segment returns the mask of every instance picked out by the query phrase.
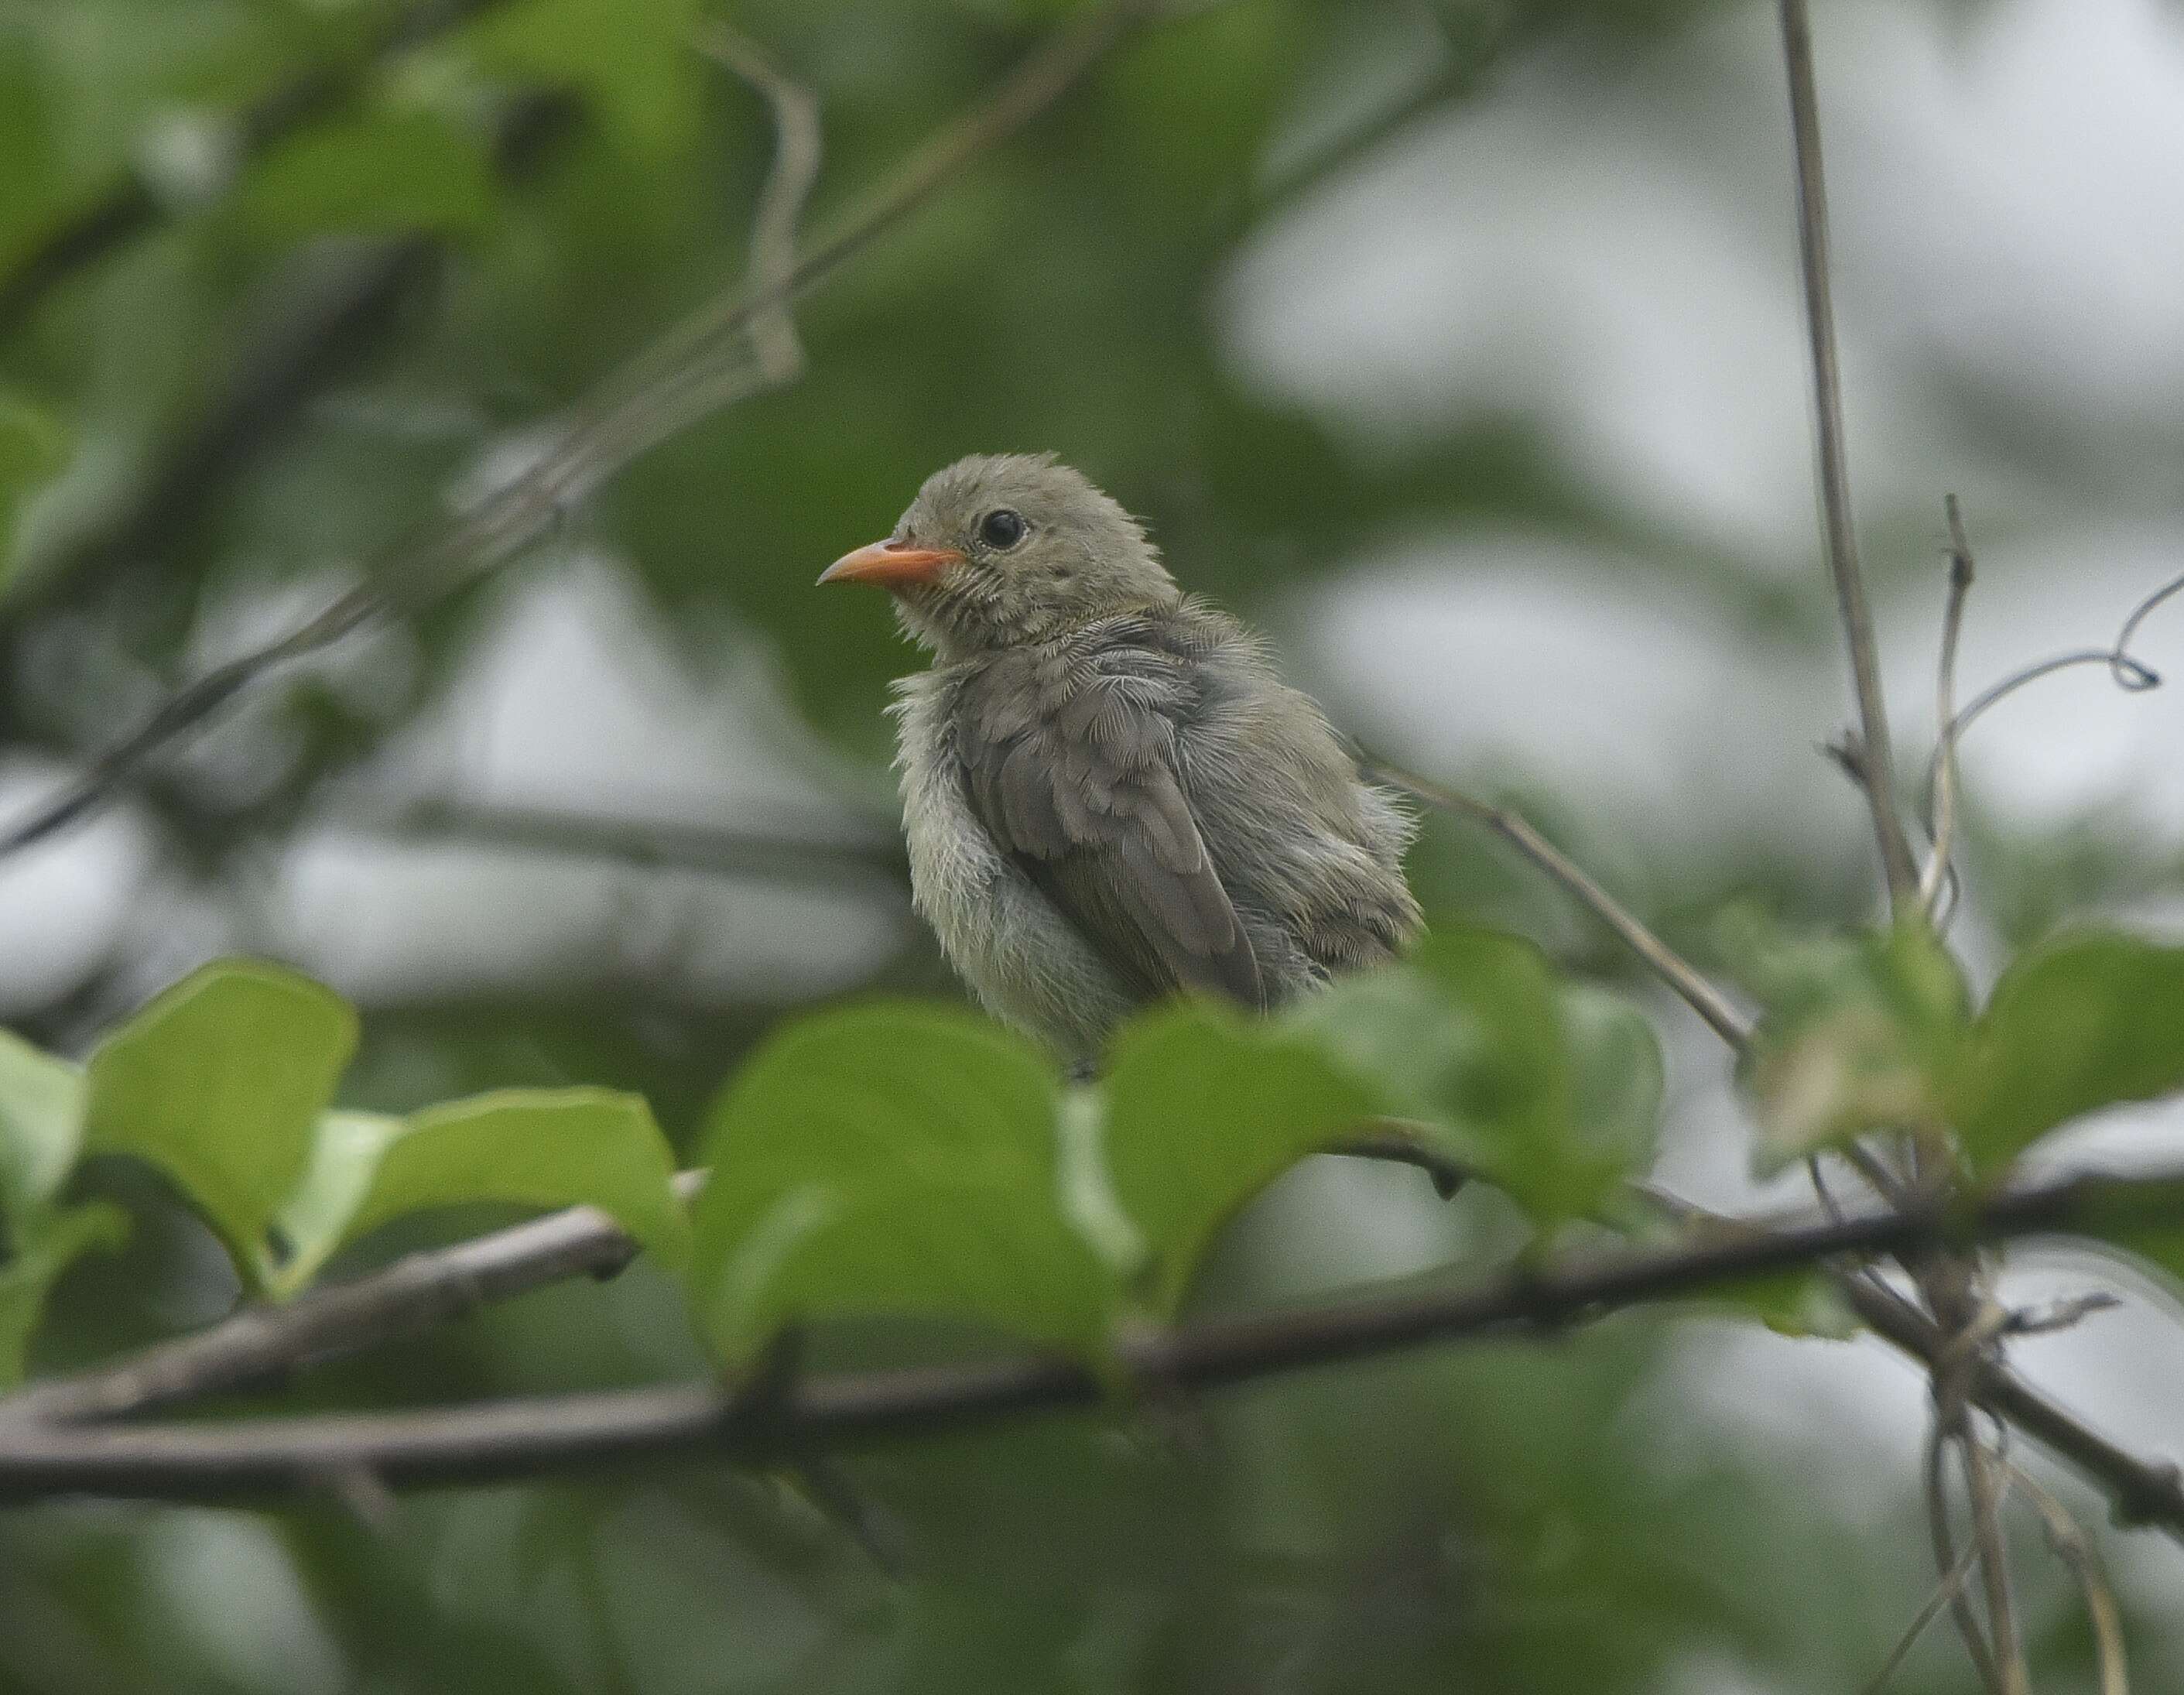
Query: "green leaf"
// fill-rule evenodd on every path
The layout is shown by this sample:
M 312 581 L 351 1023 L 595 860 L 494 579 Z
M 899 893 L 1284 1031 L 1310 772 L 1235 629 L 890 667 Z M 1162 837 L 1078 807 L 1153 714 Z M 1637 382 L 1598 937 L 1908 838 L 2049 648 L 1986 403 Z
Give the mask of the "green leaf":
M 85 1083 L 80 1068 L 41 1051 L 10 1033 L 0 1030 L 0 1205 L 14 1224 L 48 1205 L 73 1168 L 82 1142 Z
M 1723 1285 L 1694 1299 L 1702 1308 L 1758 1319 L 1770 1330 L 1792 1338 L 1845 1341 L 1859 1335 L 1863 1327 L 1846 1298 L 1824 1272 L 1797 1269 Z
M 2070 1233 L 2121 1250 L 2155 1270 L 2184 1291 L 2184 1179 L 2138 1182 L 2107 1187 L 2096 1184 L 2078 1198 L 2064 1228 Z
M 358 1023 L 353 1009 L 333 992 L 291 971 L 260 961 L 230 960 L 209 965 L 162 994 L 100 1043 L 86 1066 L 86 1137 L 91 1149 L 136 1155 L 162 1168 L 226 1240 L 242 1275 L 254 1281 L 264 1274 L 265 1229 L 304 1172 L 312 1148 L 314 1121 L 330 1099 L 355 1045 Z
M 1644 1014 L 1624 998 L 1595 984 L 1563 984 L 1557 997 L 1571 1079 L 1568 1154 L 1577 1185 L 1598 1185 L 1605 1200 L 1607 1192 L 1650 1169 L 1657 1147 L 1665 1084 L 1663 1061 L 1658 1036 Z M 1597 1213 L 1601 1204 L 1595 1201 L 1586 1211 Z
M 1537 947 L 1518 938 L 1481 930 L 1436 934 L 1406 962 L 1337 983 L 1287 1016 L 1381 1094 L 1381 1111 L 1440 1124 L 1451 1148 L 1483 1178 L 1507 1191 L 1545 1229 L 1607 1209 L 1624 1185 L 1649 1164 L 1658 1127 L 1663 1073 L 1657 1040 L 1641 1015 L 1602 990 L 1558 984 Z
M 0 194 L 0 270 L 12 270 L 20 260 L 21 251 L 35 239 L 52 200 L 55 159 L 53 111 L 46 65 L 23 31 L 0 35 L 0 158 L 9 162 L 7 190 Z
M 1383 1110 L 1384 1095 L 1340 1063 L 1306 1032 L 1248 1019 L 1224 1006 L 1191 1001 L 1156 1010 L 1126 1026 L 1113 1045 L 1104 1092 L 1103 1148 L 1116 1196 L 1150 1255 L 1155 1300 L 1162 1314 L 1173 1313 L 1214 1234 L 1245 1202 L 1301 1158 L 1345 1138 Z
M 699 20 L 697 0 L 526 0 L 488 12 L 465 32 L 465 38 L 491 71 L 576 87 L 610 136 L 636 153 L 657 154 L 686 143 L 694 133 L 699 90 L 711 64 L 694 46 Z
M 75 1259 L 88 1250 L 116 1250 L 126 1238 L 130 1221 L 120 1209 L 104 1202 L 95 1202 L 41 1216 L 35 1224 L 15 1227 L 14 1255 L 0 1270 L 0 1388 L 20 1382 L 28 1345 L 53 1285 Z
M 1950 1101 L 1967 1158 L 1981 1174 L 1999 1172 L 2049 1129 L 2110 1104 L 2158 1098 L 2184 1087 L 2184 949 L 2160 946 L 2120 934 L 2092 934 L 2058 939 L 2024 955 L 2005 970 L 1976 1025 Z
M 1742 975 L 1767 1006 L 1738 1071 L 1758 1124 L 1753 1166 L 1763 1176 L 1817 1151 L 1879 1130 L 1942 1127 L 1949 1118 L 1949 1089 L 1961 1063 L 1968 1029 L 1969 997 L 1955 961 L 1924 923 L 1908 923 L 1886 932 L 1784 940 L 1773 937 L 1747 949 Z
M 395 1217 L 432 1207 L 497 1201 L 544 1208 L 583 1204 L 598 1207 L 670 1268 L 680 1268 L 687 1250 L 686 1224 L 671 1187 L 674 1158 L 646 1103 L 637 1096 L 593 1087 L 560 1090 L 505 1090 L 426 1109 L 405 1118 L 354 1112 L 328 1112 L 320 1121 L 309 1168 L 278 1217 L 290 1256 L 270 1280 L 281 1294 L 303 1287 L 336 1250 Z
M 1049 1063 L 1028 1043 L 966 1012 L 885 1002 L 830 1012 L 792 1026 L 760 1048 L 714 1107 L 703 1140 L 712 1176 L 693 1210 L 692 1285 L 701 1325 L 725 1361 L 747 1363 L 783 1324 L 833 1317 L 913 1314 L 983 1322 L 1026 1338 L 1092 1350 L 1103 1336 L 1116 1295 L 1114 1274 L 1064 1211 L 1057 1140 L 1062 1090 Z
M 14 538 L 17 521 L 25 500 L 37 487 L 57 475 L 67 462 L 71 445 L 69 432 L 55 415 L 15 392 L 0 388 L 0 589 L 4 588 L 18 558 Z
M 380 231 L 476 227 L 489 216 L 494 185 L 477 140 L 439 113 L 412 109 L 375 112 L 312 128 L 276 149 L 254 167 L 235 202 L 237 215 L 265 240 L 282 244 L 330 231 Z

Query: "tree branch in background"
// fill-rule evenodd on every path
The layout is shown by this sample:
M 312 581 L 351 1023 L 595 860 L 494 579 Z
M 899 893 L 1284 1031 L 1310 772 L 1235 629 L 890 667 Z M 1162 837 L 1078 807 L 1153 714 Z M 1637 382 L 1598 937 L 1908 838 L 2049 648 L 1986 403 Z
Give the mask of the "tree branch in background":
M 748 284 L 755 290 L 782 290 L 794 270 L 797 237 L 805 206 L 817 181 L 824 153 L 816 98 L 781 70 L 758 47 L 722 23 L 715 22 L 699 36 L 702 49 L 755 88 L 770 105 L 777 137 L 775 158 L 753 218 Z M 787 384 L 801 374 L 805 359 L 786 296 L 753 316 L 749 331 L 763 377 L 772 385 Z
M 319 120 L 341 110 L 386 61 L 460 25 L 504 0 L 421 0 L 386 17 L 355 55 L 342 63 L 306 68 L 233 116 L 229 126 L 238 170 Z M 132 172 L 103 195 L 66 218 L 0 277 L 0 340 L 13 333 L 52 287 L 169 220 L 170 209 L 137 172 Z
M 388 1486 L 463 1484 L 568 1471 L 572 1467 L 699 1455 L 749 1464 L 779 1464 L 812 1452 L 977 1427 L 1043 1412 L 1090 1409 L 1107 1401 L 1112 1382 L 1070 1359 L 1031 1353 L 987 1361 L 788 1381 L 785 1371 L 760 1372 L 764 1394 L 699 1385 L 538 1398 L 436 1412 L 259 1419 L 230 1425 L 83 1428 L 19 1415 L 0 1423 L 0 1493 L 22 1498 L 66 1493 L 213 1501 L 320 1488 L 330 1479 L 368 1473 Z M 1117 1341 L 1116 1369 L 1140 1386 L 1190 1392 L 1458 1338 L 1557 1328 L 1614 1311 L 1858 1253 L 1899 1253 L 1980 1237 L 2174 1222 L 2184 1190 L 2182 1171 L 2131 1177 L 2077 1175 L 1953 1209 L 1937 1204 L 1771 1229 L 1732 1224 L 1726 1236 L 1695 1244 L 1586 1257 L 1560 1266 L 1522 1267 L 1476 1288 L 1385 1291 L 1311 1307 L 1213 1319 Z M 2172 1469 L 2156 1473 L 2131 1508 L 2184 1541 L 2184 1483 Z
M 844 825 L 820 818 L 801 826 L 787 820 L 778 828 L 644 820 L 562 810 L 475 804 L 452 799 L 410 805 L 392 814 L 336 814 L 327 821 L 335 828 L 357 830 L 387 841 L 410 843 L 456 842 L 487 847 L 573 855 L 792 883 L 866 883 L 878 877 L 900 885 L 907 880 L 907 859 L 897 819 Z
M 0 834 L 0 857 L 21 850 L 86 815 L 114 795 L 159 750 L 202 724 L 264 677 L 387 617 L 420 611 L 471 585 L 515 555 L 643 452 L 705 416 L 767 386 L 748 342 L 753 324 L 806 294 L 911 215 L 971 162 L 1016 132 L 1074 85 L 1134 25 L 1153 14 L 1148 0 L 1117 0 L 1064 24 L 987 98 L 936 134 L 835 235 L 816 245 L 783 277 L 730 289 L 609 376 L 575 412 L 567 431 L 526 471 L 448 521 L 426 526 L 385 551 L 359 585 L 281 637 L 212 670 L 173 694 L 136 729 L 98 755 L 84 775 Z
M 1804 0 L 1780 0 L 1797 176 L 1801 265 L 1817 417 L 1821 506 L 1827 554 L 1849 652 L 1859 719 L 1862 778 L 1892 903 L 1900 907 L 1914 895 L 1917 879 L 1909 848 L 1896 806 L 1894 764 L 1871 616 L 1858 565 L 1849 499 L 1839 362 L 1830 284 L 1826 207 L 1809 24 Z
M 308 258 L 291 263 L 265 293 L 277 304 L 242 326 L 234 339 L 244 351 L 199 414 L 160 454 L 138 492 L 113 518 L 57 560 L 40 566 L 29 584 L 17 583 L 0 611 L 0 621 L 16 624 L 57 594 L 83 594 L 132 563 L 173 550 L 226 488 L 280 436 L 309 400 L 355 371 L 398 324 L 401 309 L 434 273 L 448 245 L 440 235 L 417 233 L 357 243 L 331 271 Z M 554 141 L 569 131 L 580 111 L 573 98 L 556 91 L 514 97 L 494 120 L 492 154 L 495 171 L 505 182 L 520 182 L 533 174 Z

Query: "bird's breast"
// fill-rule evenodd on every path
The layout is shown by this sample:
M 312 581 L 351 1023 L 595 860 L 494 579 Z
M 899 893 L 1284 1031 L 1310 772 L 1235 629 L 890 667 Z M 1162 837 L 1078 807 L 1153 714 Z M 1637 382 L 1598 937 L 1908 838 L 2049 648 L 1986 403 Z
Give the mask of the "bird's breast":
M 914 906 L 933 930 L 950 962 L 989 1012 L 1075 1054 L 1089 1056 L 1131 1005 L 1128 992 L 1076 929 L 1012 860 L 1000 851 L 970 806 L 953 729 L 957 689 L 944 672 L 931 671 L 900 686 L 898 767 Z

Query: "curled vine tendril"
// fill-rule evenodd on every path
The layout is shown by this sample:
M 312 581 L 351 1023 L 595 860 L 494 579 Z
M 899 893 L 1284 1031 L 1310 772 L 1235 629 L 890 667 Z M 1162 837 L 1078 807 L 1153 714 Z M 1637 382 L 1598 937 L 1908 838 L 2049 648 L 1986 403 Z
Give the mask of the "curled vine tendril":
M 1930 811 L 1942 761 L 1955 753 L 1969 729 L 1992 707 L 2028 685 L 2063 671 L 2094 664 L 2106 665 L 2117 688 L 2129 694 L 2146 693 L 2162 686 L 2163 675 L 2128 651 L 2143 624 L 2156 610 L 2184 590 L 2184 574 L 2165 582 L 2136 604 L 2121 625 L 2114 642 L 2109 648 L 2075 650 L 2036 661 L 2000 679 L 1956 711 L 1938 739 L 1927 766 L 1925 784 L 1925 804 Z M 1944 926 L 1955 910 L 1958 882 L 1953 866 L 1947 867 L 1946 910 L 1936 914 L 1936 923 Z

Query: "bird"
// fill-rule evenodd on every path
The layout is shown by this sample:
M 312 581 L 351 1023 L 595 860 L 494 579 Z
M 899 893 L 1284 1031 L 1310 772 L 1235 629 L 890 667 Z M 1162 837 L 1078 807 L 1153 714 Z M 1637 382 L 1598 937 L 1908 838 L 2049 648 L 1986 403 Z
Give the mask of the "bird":
M 1260 1012 L 1279 1007 L 1340 974 L 1398 956 L 1424 928 L 1401 864 L 1416 823 L 1393 795 L 1365 781 L 1319 706 L 1279 677 L 1263 641 L 1234 617 L 1181 590 L 1138 519 L 1054 454 L 973 454 L 928 477 L 887 539 L 844 554 L 818 582 L 875 584 L 891 592 L 900 625 L 932 655 L 929 667 L 895 683 L 899 776 L 914 907 L 931 926 L 950 964 L 990 1014 L 1044 1040 L 1089 1075 L 1117 1026 L 1141 1007 L 1180 992 L 1213 995 Z

